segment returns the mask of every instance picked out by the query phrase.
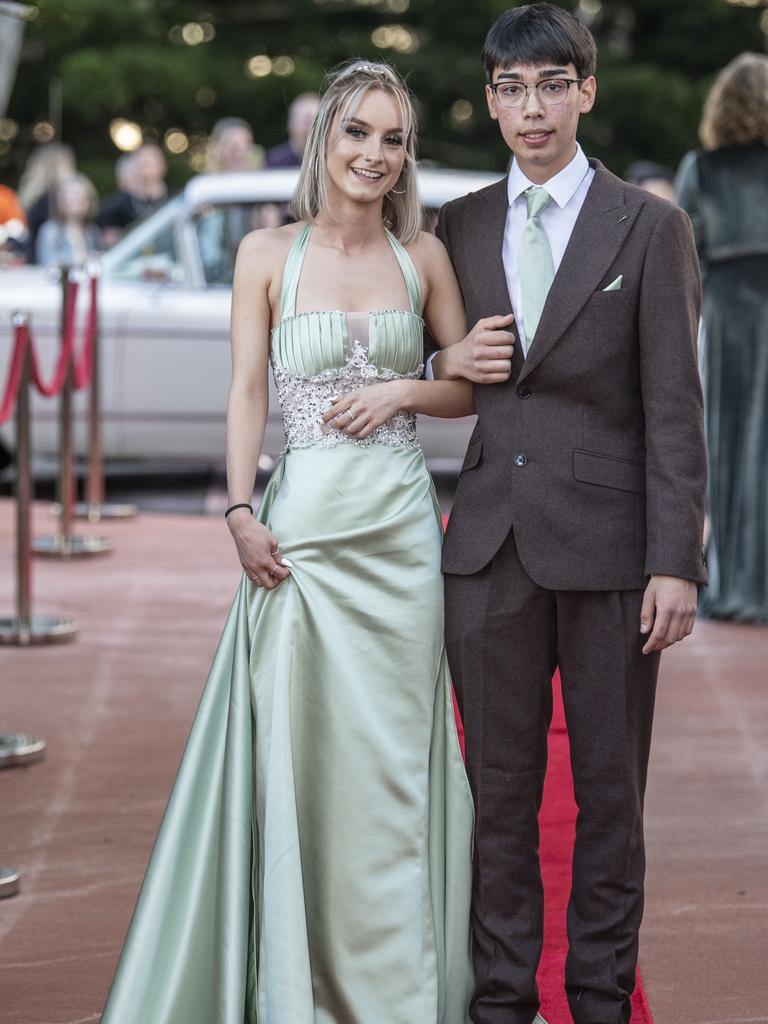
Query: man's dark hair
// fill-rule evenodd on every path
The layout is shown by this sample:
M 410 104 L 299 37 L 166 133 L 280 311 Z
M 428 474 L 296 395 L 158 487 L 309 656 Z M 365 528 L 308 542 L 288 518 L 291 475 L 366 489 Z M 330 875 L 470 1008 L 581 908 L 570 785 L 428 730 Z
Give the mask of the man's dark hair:
M 508 10 L 498 18 L 487 34 L 482 55 L 489 83 L 496 68 L 506 68 L 518 64 L 544 64 L 552 62 L 560 66 L 573 63 L 579 78 L 587 78 L 595 73 L 597 57 L 596 45 L 590 30 L 571 13 L 550 3 L 535 3 Z

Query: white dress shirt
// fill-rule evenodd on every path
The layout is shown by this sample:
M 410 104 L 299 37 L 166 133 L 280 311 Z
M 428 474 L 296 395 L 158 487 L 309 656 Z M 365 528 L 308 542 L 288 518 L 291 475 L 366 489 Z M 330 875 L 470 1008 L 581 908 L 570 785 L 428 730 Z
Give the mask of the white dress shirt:
M 578 143 L 576 153 L 568 165 L 541 185 L 553 199 L 540 213 L 540 219 L 549 241 L 556 274 L 572 233 L 573 228 L 595 174 Z M 525 333 L 519 267 L 519 257 L 523 234 L 527 218 L 527 203 L 524 192 L 535 184 L 521 170 L 515 158 L 512 164 L 508 178 L 509 207 L 506 220 L 502 253 L 503 264 L 510 298 L 523 353 L 527 354 L 528 342 Z
M 549 240 L 556 274 L 595 173 L 577 142 L 576 153 L 568 165 L 542 185 L 554 200 L 546 206 L 539 217 Z M 506 220 L 502 252 L 502 259 L 517 330 L 524 356 L 528 347 L 524 328 L 519 269 L 519 253 L 527 217 L 527 203 L 524 192 L 535 184 L 520 169 L 514 158 L 508 177 L 509 207 Z M 433 380 L 432 361 L 437 353 L 433 353 L 428 360 L 425 374 L 426 380 Z

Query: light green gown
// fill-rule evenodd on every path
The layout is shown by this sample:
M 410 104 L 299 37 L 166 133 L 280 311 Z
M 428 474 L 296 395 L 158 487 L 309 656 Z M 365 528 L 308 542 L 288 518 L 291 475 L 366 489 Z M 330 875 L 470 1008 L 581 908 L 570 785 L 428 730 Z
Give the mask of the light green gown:
M 457 740 L 444 647 L 439 512 L 410 414 L 400 413 L 362 443 L 321 429 L 320 416 L 334 396 L 387 379 L 419 375 L 423 344 L 419 279 L 410 258 L 393 236 L 388 236 L 407 283 L 411 311 L 294 313 L 299 273 L 310 234 L 308 226 L 296 238 L 285 266 L 280 321 L 272 333 L 272 359 L 289 443 L 258 510 L 294 567 L 291 576 L 271 593 L 242 580 L 220 642 L 149 864 L 101 1024 L 466 1024 L 472 984 L 469 918 L 473 808 Z

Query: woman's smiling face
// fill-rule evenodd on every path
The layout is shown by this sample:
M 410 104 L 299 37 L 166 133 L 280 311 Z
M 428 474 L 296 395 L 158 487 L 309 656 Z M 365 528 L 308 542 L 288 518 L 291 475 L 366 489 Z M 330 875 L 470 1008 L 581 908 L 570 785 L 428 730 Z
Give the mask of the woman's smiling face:
M 397 184 L 405 161 L 404 130 L 402 114 L 394 97 L 384 90 L 375 87 L 368 89 L 352 114 L 336 120 L 331 131 L 326 154 L 328 196 L 331 201 L 342 196 L 352 201 L 365 203 L 381 201 L 386 193 Z

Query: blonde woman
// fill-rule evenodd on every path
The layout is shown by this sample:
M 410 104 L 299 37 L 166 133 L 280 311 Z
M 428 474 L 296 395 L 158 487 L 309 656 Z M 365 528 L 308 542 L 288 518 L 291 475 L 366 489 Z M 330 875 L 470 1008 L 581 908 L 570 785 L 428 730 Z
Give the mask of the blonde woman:
M 30 262 L 34 262 L 37 236 L 42 225 L 52 217 L 53 195 L 59 182 L 66 178 L 73 176 L 76 172 L 76 164 L 74 154 L 71 148 L 55 140 L 35 147 L 28 159 L 19 184 L 19 199 L 27 215 L 29 234 L 27 241 L 27 256 Z
M 709 514 L 711 529 L 707 547 L 710 587 L 701 593 L 700 612 L 704 617 L 768 624 L 768 288 L 768 56 L 744 52 L 718 75 L 706 102 L 700 127 L 703 150 L 687 154 L 681 166 L 676 183 L 679 201 L 693 222 L 704 282 L 702 363 L 709 464 Z
M 466 1024 L 470 988 L 469 911 L 473 809 L 455 732 L 442 634 L 441 527 L 434 492 L 415 433 L 415 413 L 457 417 L 473 411 L 471 385 L 463 381 L 429 382 L 421 379 L 423 320 L 440 345 L 463 335 L 464 311 L 452 267 L 440 242 L 421 232 L 415 168 L 415 120 L 411 98 L 392 68 L 357 61 L 331 75 L 305 150 L 292 225 L 250 233 L 239 248 L 234 280 L 232 319 L 233 375 L 228 407 L 227 462 L 230 506 L 225 516 L 245 572 L 204 693 L 101 1024 Z M 276 378 L 288 443 L 256 515 L 250 497 L 265 426 L 270 362 Z

